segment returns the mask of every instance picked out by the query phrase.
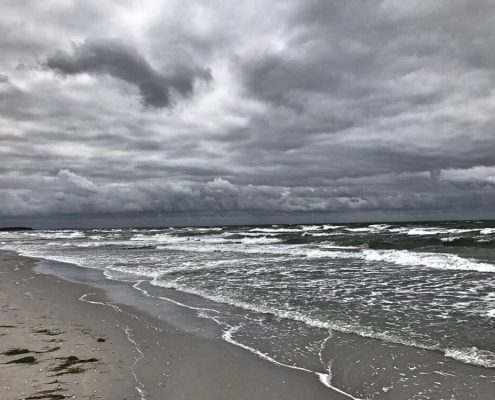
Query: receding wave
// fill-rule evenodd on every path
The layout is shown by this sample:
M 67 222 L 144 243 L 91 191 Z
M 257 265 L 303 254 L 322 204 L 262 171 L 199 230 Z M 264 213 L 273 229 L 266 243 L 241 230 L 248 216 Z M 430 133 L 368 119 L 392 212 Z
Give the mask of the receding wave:
M 344 333 L 355 334 L 359 336 L 377 339 L 387 342 L 395 343 L 430 350 L 438 350 L 443 352 L 447 356 L 455 359 L 464 363 L 491 368 L 495 368 L 495 353 L 490 351 L 476 348 L 460 349 L 444 348 L 426 343 L 422 343 L 405 338 L 386 332 L 378 332 L 368 327 L 361 326 L 347 323 L 343 321 L 324 321 L 308 316 L 306 313 L 295 310 L 285 310 L 277 309 L 234 299 L 224 296 L 212 294 L 202 290 L 178 284 L 177 282 L 168 282 L 156 277 L 150 283 L 156 286 L 178 290 L 186 293 L 193 294 L 212 301 L 225 304 L 258 313 L 272 315 L 279 318 L 301 322 L 311 327 L 329 330 L 335 330 Z
M 401 251 L 389 250 L 391 251 L 363 250 L 363 256 L 366 261 L 380 261 L 407 266 L 424 266 L 430 268 L 445 270 L 459 270 L 485 272 L 495 273 L 495 265 L 467 259 L 452 254 L 432 253 L 418 253 L 405 250 Z

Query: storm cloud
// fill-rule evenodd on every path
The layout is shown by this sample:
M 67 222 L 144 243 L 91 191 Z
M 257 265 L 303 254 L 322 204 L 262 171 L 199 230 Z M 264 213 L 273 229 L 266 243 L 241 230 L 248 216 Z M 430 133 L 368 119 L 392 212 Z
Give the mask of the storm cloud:
M 144 9 L 141 2 L 130 0 L 123 2 L 21 2 L 6 0 L 0 4 L 0 128 L 0 222 L 40 217 L 52 221 L 65 217 L 126 219 L 157 218 L 156 224 L 166 223 L 169 216 L 190 223 L 190 216 L 209 216 L 208 224 L 221 217 L 223 222 L 268 222 L 466 218 L 491 218 L 495 201 L 495 26 L 492 22 L 495 6 L 490 0 L 408 1 L 384 0 L 236 2 L 224 1 L 201 2 L 149 1 Z
M 72 53 L 60 51 L 47 59 L 46 66 L 67 75 L 84 73 L 97 74 L 106 74 L 137 86 L 142 97 L 144 104 L 158 108 L 167 107 L 171 104 L 171 91 L 175 91 L 184 96 L 192 94 L 195 79 L 206 81 L 211 80 L 211 74 L 207 69 L 193 68 L 186 66 L 177 66 L 166 75 L 158 72 L 135 50 L 117 41 L 105 40 L 87 40 L 82 43 L 74 46 Z

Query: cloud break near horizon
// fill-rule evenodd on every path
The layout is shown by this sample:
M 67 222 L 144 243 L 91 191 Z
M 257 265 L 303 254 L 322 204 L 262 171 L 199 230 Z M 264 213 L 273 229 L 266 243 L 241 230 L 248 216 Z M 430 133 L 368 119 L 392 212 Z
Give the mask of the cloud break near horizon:
M 147 1 L 93 1 L 77 2 L 65 0 L 27 1 L 4 0 L 0 6 L 0 225 L 22 223 L 44 226 L 64 226 L 323 222 L 413 219 L 494 218 L 495 190 L 495 4 L 489 0 L 455 0 L 421 1 L 377 0 L 243 1 Z

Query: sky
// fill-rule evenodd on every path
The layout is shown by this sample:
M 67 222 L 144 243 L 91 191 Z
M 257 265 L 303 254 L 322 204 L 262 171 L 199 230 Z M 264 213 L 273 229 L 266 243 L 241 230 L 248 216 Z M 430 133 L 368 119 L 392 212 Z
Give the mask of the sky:
M 0 225 L 19 223 L 43 227 L 84 226 L 140 226 L 178 224 L 278 223 L 490 218 L 495 218 L 495 3 L 491 0 L 369 0 L 197 1 L 1 0 L 0 9 Z

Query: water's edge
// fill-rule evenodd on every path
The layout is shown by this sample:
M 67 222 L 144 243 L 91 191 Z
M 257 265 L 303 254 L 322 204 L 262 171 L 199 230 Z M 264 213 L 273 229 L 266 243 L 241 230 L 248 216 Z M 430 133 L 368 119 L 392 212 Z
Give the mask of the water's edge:
M 52 260 L 45 258 L 39 258 L 24 256 L 15 251 L 1 250 L 23 257 L 35 260 L 34 272 L 51 275 L 69 282 L 86 285 L 103 290 L 108 297 L 112 304 L 131 306 L 142 312 L 162 320 L 185 332 L 207 339 L 216 339 L 220 338 L 227 343 L 248 351 L 254 355 L 277 366 L 297 370 L 302 372 L 316 375 L 321 384 L 351 399 L 362 400 L 331 384 L 331 371 L 327 370 L 315 371 L 298 366 L 285 364 L 254 348 L 245 345 L 233 339 L 232 334 L 239 328 L 235 326 L 227 326 L 207 313 L 217 313 L 215 309 L 191 305 L 184 302 L 199 303 L 203 300 L 198 296 L 174 290 L 166 290 L 167 296 L 154 296 L 140 286 L 145 281 L 132 282 L 116 280 L 108 277 L 100 270 Z M 164 302 L 157 306 L 156 299 Z

